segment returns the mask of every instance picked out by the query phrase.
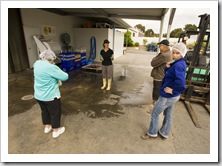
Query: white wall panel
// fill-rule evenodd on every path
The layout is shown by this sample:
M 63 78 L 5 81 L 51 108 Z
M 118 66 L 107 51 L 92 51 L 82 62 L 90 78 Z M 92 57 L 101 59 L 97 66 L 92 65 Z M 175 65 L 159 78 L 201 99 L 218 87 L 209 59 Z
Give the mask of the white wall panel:
M 103 49 L 103 43 L 104 39 L 108 39 L 108 29 L 104 28 L 75 28 L 73 29 L 74 47 L 76 49 L 81 49 L 79 48 L 84 47 L 86 49 L 87 59 L 89 58 L 90 50 L 90 40 L 93 35 L 96 39 L 96 57 L 95 61 L 99 61 L 100 53 L 101 49 Z
M 73 29 L 74 37 L 74 47 L 75 49 L 79 49 L 82 47 L 86 48 L 87 59 L 88 59 L 90 52 L 90 39 L 93 35 L 96 39 L 96 48 L 97 53 L 95 61 L 99 61 L 100 53 L 101 49 L 103 49 L 103 42 L 106 38 L 107 39 L 110 41 L 109 47 L 114 50 L 114 59 L 122 55 L 123 55 L 123 50 L 124 34 L 120 32 L 116 31 L 114 32 L 115 36 L 113 36 L 113 30 L 105 28 L 75 28 Z
M 76 27 L 81 27 L 82 24 L 89 21 L 77 17 L 71 16 L 62 16 L 48 12 L 38 9 L 27 8 L 24 8 L 20 9 L 23 27 L 26 41 L 27 49 L 29 60 L 30 67 L 32 67 L 34 62 L 37 60 L 38 56 L 33 55 L 38 53 L 37 52 L 34 39 L 31 37 L 35 34 L 36 35 L 40 35 L 42 25 L 52 26 L 55 27 L 56 33 L 56 35 L 47 37 L 46 38 L 58 43 L 61 47 L 64 45 L 61 40 L 61 35 L 64 33 L 69 33 L 71 38 L 71 42 L 70 45 L 73 46 L 74 39 L 73 36 L 73 28 Z
M 115 35 L 114 50 L 114 54 L 115 52 L 114 58 L 117 58 L 121 56 L 122 55 L 123 55 L 124 46 L 123 48 L 124 42 L 124 33 L 118 32 L 120 31 L 115 31 Z

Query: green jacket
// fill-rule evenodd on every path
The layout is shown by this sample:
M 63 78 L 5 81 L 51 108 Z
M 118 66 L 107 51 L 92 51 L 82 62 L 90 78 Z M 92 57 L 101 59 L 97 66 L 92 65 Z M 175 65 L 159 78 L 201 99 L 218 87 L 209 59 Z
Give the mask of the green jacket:
M 153 77 L 153 79 L 157 80 L 162 81 L 163 78 L 165 74 L 164 73 L 164 69 L 166 65 L 167 62 L 172 61 L 172 54 L 170 50 L 167 50 L 167 51 L 160 53 L 155 57 L 152 59 L 151 64 L 151 65 L 153 68 L 151 72 L 151 77 Z

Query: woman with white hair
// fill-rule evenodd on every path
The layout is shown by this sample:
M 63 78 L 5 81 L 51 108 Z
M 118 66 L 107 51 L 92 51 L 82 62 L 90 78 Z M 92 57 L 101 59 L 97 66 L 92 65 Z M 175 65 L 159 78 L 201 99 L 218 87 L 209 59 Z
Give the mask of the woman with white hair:
M 34 64 L 34 96 L 35 98 L 38 102 L 41 108 L 41 110 L 42 122 L 45 127 L 44 130 L 45 133 L 50 133 L 48 132 L 53 131 L 52 134 L 52 138 L 56 138 L 65 131 L 65 127 L 60 127 L 61 111 L 61 105 L 60 96 L 61 98 L 59 87 L 59 81 L 66 81 L 68 78 L 68 74 L 62 71 L 58 66 L 54 64 L 54 60 L 56 59 L 56 56 L 54 52 L 50 50 L 44 50 L 39 56 L 40 60 L 37 60 Z
M 151 120 L 149 128 L 146 134 L 142 135 L 141 138 L 145 140 L 152 138 L 156 138 L 159 134 L 161 138 L 165 138 L 165 139 L 169 137 L 171 125 L 172 123 L 172 115 L 175 104 L 180 98 L 181 93 L 186 89 L 186 80 L 185 76 L 186 72 L 186 61 L 184 57 L 187 51 L 186 49 L 186 45 L 182 43 L 178 43 L 172 46 L 172 52 L 173 60 L 174 60 L 171 64 L 167 64 L 165 68 L 165 75 L 162 81 L 162 83 L 160 89 L 160 95 L 153 109 L 151 116 Z M 163 111 L 164 118 L 163 121 L 162 126 L 158 132 L 159 116 Z

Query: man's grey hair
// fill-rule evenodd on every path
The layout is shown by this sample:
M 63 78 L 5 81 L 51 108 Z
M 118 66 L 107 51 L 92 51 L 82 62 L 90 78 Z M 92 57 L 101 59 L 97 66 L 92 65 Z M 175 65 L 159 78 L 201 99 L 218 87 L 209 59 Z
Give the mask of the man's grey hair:
M 42 52 L 39 56 L 40 59 L 43 60 L 51 61 L 56 59 L 56 57 L 55 53 L 51 50 L 46 50 Z

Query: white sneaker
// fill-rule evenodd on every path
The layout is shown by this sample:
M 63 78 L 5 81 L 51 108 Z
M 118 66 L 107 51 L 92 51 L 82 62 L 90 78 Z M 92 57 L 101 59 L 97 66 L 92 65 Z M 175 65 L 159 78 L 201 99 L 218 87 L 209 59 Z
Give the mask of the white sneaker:
M 44 132 L 45 133 L 49 133 L 52 129 L 52 127 L 49 128 L 45 127 Z
M 60 135 L 65 132 L 65 127 L 62 127 L 58 128 L 57 132 L 53 131 L 52 136 L 54 138 L 56 138 Z

